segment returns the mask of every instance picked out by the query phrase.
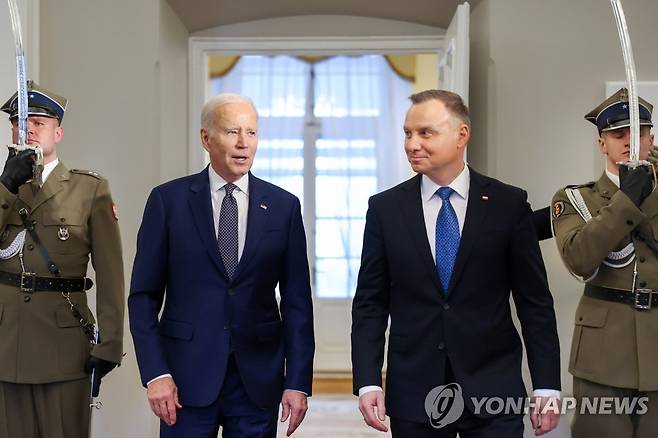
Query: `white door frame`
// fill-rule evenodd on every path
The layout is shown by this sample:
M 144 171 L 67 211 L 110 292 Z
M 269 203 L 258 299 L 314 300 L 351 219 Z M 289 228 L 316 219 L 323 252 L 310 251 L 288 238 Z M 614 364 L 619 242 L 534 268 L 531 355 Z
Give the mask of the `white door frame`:
M 217 37 L 191 37 L 189 41 L 189 98 L 188 169 L 190 173 L 197 172 L 205 165 L 205 152 L 201 147 L 199 138 L 201 109 L 210 92 L 208 77 L 208 57 L 212 55 L 273 55 L 277 54 L 298 55 L 382 54 L 442 53 L 445 43 L 443 35 L 431 36 L 359 37 L 327 37 L 321 38 L 289 37 L 271 38 L 237 37 L 233 38 Z M 320 335 L 331 319 L 335 330 L 337 324 L 344 325 L 339 331 L 345 330 L 345 341 L 340 343 L 324 342 L 319 338 L 316 343 L 315 371 L 343 373 L 349 370 L 349 327 L 351 319 L 349 312 L 351 299 L 329 299 L 318 301 L 314 295 L 316 333 Z M 306 224 L 309 252 L 314 247 L 313 243 L 314 233 L 311 224 Z

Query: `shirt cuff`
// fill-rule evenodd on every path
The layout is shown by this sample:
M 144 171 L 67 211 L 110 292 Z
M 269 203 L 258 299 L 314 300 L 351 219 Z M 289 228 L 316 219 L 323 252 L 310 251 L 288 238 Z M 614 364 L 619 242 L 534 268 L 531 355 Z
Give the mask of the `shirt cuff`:
M 382 391 L 384 390 L 380 387 L 375 385 L 370 385 L 372 386 L 365 386 L 360 388 L 358 393 L 359 397 L 369 392 L 380 391 L 384 392 Z
M 170 374 L 168 373 L 156 377 L 147 382 L 147 386 L 153 382 L 155 381 L 166 377 L 172 378 L 174 377 Z
M 561 395 L 560 391 L 552 389 L 535 389 L 533 392 L 533 396 L 536 397 L 543 397 L 560 399 Z
M 306 392 L 298 390 L 292 389 L 286 389 L 283 391 L 290 391 L 297 392 L 303 394 L 308 397 L 308 394 Z

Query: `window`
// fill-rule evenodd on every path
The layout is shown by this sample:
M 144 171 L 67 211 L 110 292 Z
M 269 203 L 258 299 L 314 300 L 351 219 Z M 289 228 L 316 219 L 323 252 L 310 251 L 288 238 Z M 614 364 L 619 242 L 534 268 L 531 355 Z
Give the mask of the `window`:
M 259 147 L 252 171 L 255 175 L 282 187 L 299 197 L 303 207 L 305 226 L 309 235 L 310 265 L 313 269 L 314 291 L 318 298 L 352 298 L 356 286 L 368 198 L 377 191 L 390 187 L 403 180 L 410 174 L 403 150 L 402 120 L 408 106 L 407 97 L 410 93 L 410 84 L 397 76 L 380 55 L 352 56 L 329 57 L 313 63 L 290 56 L 243 56 L 228 75 L 212 80 L 212 93 L 235 92 L 251 97 L 259 112 Z

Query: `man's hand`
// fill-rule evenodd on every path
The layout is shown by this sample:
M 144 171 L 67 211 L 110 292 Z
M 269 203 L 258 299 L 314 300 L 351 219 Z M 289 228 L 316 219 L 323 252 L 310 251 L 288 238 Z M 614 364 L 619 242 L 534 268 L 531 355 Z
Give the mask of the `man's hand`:
M 32 149 L 26 149 L 18 153 L 16 153 L 14 149 L 10 148 L 8 156 L 2 173 L 0 176 L 0 182 L 12 193 L 17 194 L 20 186 L 24 184 L 33 177 L 33 168 L 35 161 L 36 152 Z
M 119 364 L 102 359 L 94 356 L 90 356 L 85 365 L 85 372 L 91 374 L 95 369 L 101 379 L 117 366 Z
M 620 190 L 626 194 L 634 203 L 639 208 L 644 200 L 652 191 L 653 187 L 653 183 L 651 175 L 649 173 L 650 168 L 646 166 L 639 166 L 633 169 L 625 165 L 619 164 Z
M 560 417 L 560 403 L 559 399 L 550 397 L 534 397 L 530 413 L 530 419 L 536 435 L 537 436 L 543 435 L 555 429 L 559 423 Z
M 307 400 L 307 395 L 298 391 L 290 390 L 284 390 L 281 402 L 282 409 L 280 422 L 284 422 L 290 419 L 287 431 L 287 436 L 291 436 L 302 422 L 308 409 Z
M 147 389 L 147 395 L 149 403 L 154 414 L 163 420 L 167 425 L 171 426 L 176 423 L 176 408 L 183 408 L 179 402 L 177 387 L 174 382 L 173 378 L 167 376 L 155 380 L 148 384 Z
M 386 432 L 389 430 L 383 422 L 386 417 L 386 412 L 384 395 L 383 391 L 376 390 L 374 391 L 367 392 L 359 397 L 359 409 L 366 423 L 371 427 L 379 431 Z

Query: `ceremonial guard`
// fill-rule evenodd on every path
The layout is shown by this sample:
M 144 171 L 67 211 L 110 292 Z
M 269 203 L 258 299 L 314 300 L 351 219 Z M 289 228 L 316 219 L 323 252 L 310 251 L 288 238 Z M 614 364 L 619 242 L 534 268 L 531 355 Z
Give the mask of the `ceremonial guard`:
M 12 123 L 12 144 L 0 181 L 0 438 L 87 438 L 89 429 L 91 374 L 104 375 L 120 363 L 122 355 L 124 304 L 124 280 L 121 245 L 116 212 L 107 181 L 95 172 L 67 168 L 58 160 L 56 148 L 63 135 L 62 121 L 66 106 L 66 99 L 28 81 L 27 146 L 18 147 L 18 99 L 16 93 L 2 107 Z M 95 341 L 94 317 L 88 307 L 86 294 L 93 282 L 86 277 L 90 258 L 96 274 L 96 303 L 100 342 Z
M 625 87 L 614 94 L 584 117 L 598 128 L 598 146 L 606 161 L 606 169 L 597 181 L 567 187 L 556 192 L 552 204 L 553 228 L 559 252 L 571 273 L 586 284 L 575 315 L 575 326 L 568 369 L 573 376 L 573 391 L 578 403 L 572 427 L 573 438 L 594 437 L 655 437 L 658 426 L 658 197 L 654 167 L 646 165 L 636 167 L 619 164 L 629 161 L 630 136 L 629 95 Z M 639 98 L 640 141 L 639 158 L 646 161 L 653 144 L 651 113 L 653 105 Z M 613 397 L 612 414 L 603 412 L 595 413 L 583 406 L 586 397 L 588 403 L 602 403 L 595 397 Z M 621 412 L 615 408 L 625 400 L 632 406 L 635 398 L 635 408 Z

